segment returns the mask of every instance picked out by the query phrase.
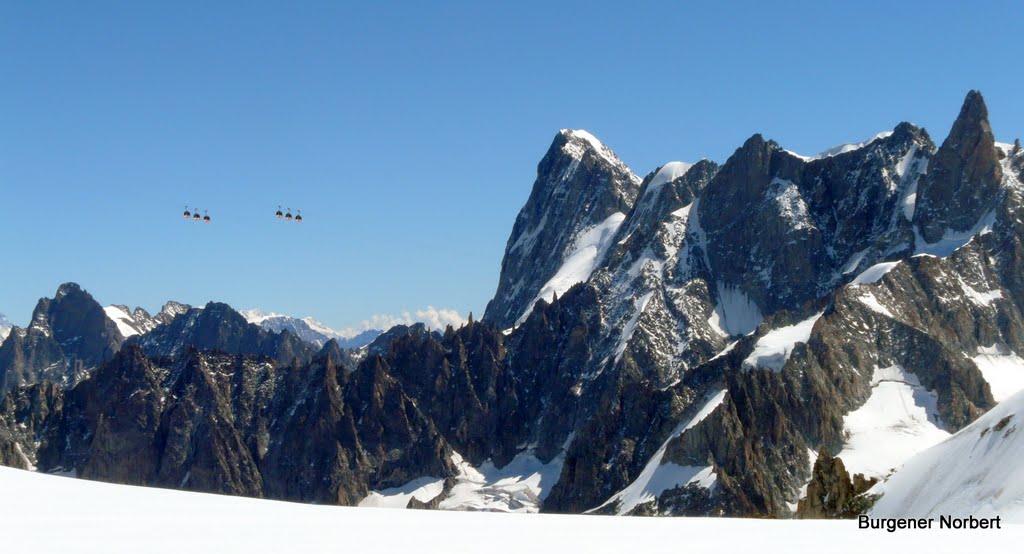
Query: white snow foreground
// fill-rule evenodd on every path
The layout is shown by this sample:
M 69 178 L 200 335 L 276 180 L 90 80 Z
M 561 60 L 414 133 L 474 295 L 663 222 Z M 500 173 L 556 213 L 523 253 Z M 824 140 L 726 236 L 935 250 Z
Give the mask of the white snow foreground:
M 749 551 L 820 553 L 826 544 L 830 553 L 879 551 L 926 552 L 1009 551 L 1024 540 L 1024 525 L 1005 525 L 998 531 L 909 531 L 890 533 L 878 530 L 859 530 L 855 521 L 816 521 L 692 518 L 666 518 L 499 514 L 410 510 L 380 510 L 309 505 L 99 483 L 0 467 L 0 534 L 5 552 L 137 553 L 223 552 L 414 552 L 418 554 L 476 552 L 507 549 L 533 553 L 710 552 Z
M 1001 516 L 1004 522 L 1024 523 L 1024 440 L 1024 390 L 1000 403 L 983 416 L 948 439 L 911 458 L 888 479 L 872 488 L 869 493 L 882 495 L 871 511 L 872 517 L 934 517 L 941 515 L 986 517 Z

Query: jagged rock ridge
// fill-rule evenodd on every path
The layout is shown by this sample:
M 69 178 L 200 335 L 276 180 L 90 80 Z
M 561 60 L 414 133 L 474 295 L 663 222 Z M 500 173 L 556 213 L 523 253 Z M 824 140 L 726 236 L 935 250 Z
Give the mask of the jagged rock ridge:
M 894 465 L 981 416 L 1011 389 L 1024 386 L 1003 370 L 1024 352 L 1021 151 L 992 142 L 982 96 L 971 93 L 948 139 L 938 149 L 924 130 L 904 122 L 874 139 L 815 158 L 800 157 L 755 134 L 724 163 L 668 164 L 639 180 L 602 144 L 579 132 L 561 132 L 539 167 L 537 182 L 509 240 L 497 293 L 483 320 L 437 334 L 419 326 L 396 328 L 378 338 L 347 371 L 338 371 L 338 351 L 298 351 L 286 332 L 275 338 L 215 305 L 189 313 L 128 342 L 141 345 L 118 360 L 156 367 L 128 387 L 191 402 L 177 412 L 149 403 L 144 409 L 181 443 L 201 437 L 218 450 L 199 460 L 171 450 L 176 486 L 204 490 L 229 482 L 233 493 L 349 504 L 425 478 L 437 484 L 431 497 L 415 498 L 415 506 L 646 514 L 791 516 L 805 492 L 818 495 L 857 474 L 883 479 Z M 107 428 L 98 442 L 94 415 L 74 416 L 89 430 L 74 434 L 57 424 L 70 399 L 96 397 L 102 371 L 68 391 L 40 384 L 9 396 L 0 427 L 0 454 L 10 463 L 57 469 L 115 466 L 100 478 L 115 480 L 124 470 L 107 461 L 123 442 L 148 450 L 140 459 L 163 459 L 161 431 Z M 820 515 L 842 515 L 847 507 L 810 501 Z M 495 486 L 507 469 L 524 484 L 514 490 Z M 935 208 L 944 194 L 964 208 L 955 212 Z M 223 478 L 224 466 L 205 461 L 229 459 L 239 474 Z M 148 472 L 140 482 L 170 484 L 172 479 Z M 61 445 L 66 436 L 81 437 L 78 451 Z M 891 443 L 894 429 L 908 430 L 911 439 Z M 193 353 L 190 345 L 231 353 Z M 218 426 L 193 414 L 215 413 Z M 184 480 L 193 464 L 202 478 Z M 992 194 L 975 194 L 979 181 Z M 935 163 L 949 170 L 930 175 Z

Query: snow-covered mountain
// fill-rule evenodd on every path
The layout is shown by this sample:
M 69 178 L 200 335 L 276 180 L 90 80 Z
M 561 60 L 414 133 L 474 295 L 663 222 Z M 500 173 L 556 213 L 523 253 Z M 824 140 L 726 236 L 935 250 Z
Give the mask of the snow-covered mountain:
M 561 130 L 538 166 L 536 179 L 530 197 L 518 216 L 507 244 L 497 293 L 487 308 L 484 321 L 504 329 L 521 322 L 538 299 L 550 300 L 553 295 L 563 293 L 573 284 L 588 278 L 631 206 L 641 180 L 607 147 L 586 131 Z M 525 260 L 530 263 L 516 263 Z
M 6 338 L 9 334 L 13 326 L 13 325 L 7 318 L 4 314 L 0 313 L 0 343 L 2 343 Z
M 321 347 L 332 339 L 336 340 L 339 346 L 343 348 L 359 348 L 368 344 L 381 334 L 381 330 L 369 329 L 356 333 L 340 333 L 311 317 L 297 318 L 275 313 L 266 313 L 258 309 L 250 309 L 239 312 L 250 322 L 259 325 L 265 329 L 275 332 L 280 332 L 287 329 L 304 340 Z
M 175 317 L 188 311 L 192 306 L 172 301 L 168 301 L 157 314 L 151 316 L 147 311 L 140 307 L 130 310 L 126 305 L 111 305 L 104 308 L 107 317 L 114 321 L 121 335 L 126 338 L 133 336 L 147 333 L 161 324 L 170 323 Z

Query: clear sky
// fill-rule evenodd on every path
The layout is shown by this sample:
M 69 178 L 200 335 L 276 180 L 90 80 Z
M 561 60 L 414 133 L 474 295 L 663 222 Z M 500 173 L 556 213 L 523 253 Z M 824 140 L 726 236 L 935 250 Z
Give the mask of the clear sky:
M 1021 72 L 1023 2 L 511 2 L 502 8 L 491 2 L 27 2 L 0 0 L 0 312 L 25 325 L 36 300 L 69 279 L 80 283 L 102 302 L 156 309 L 168 298 L 196 304 L 212 299 L 300 316 L 311 315 L 336 328 L 355 327 L 375 314 L 395 314 L 433 306 L 480 314 L 496 285 L 503 249 L 517 212 L 529 194 L 537 164 L 559 128 L 586 128 L 612 147 L 640 176 L 670 160 L 724 159 L 756 131 L 799 153 L 814 153 L 838 143 L 861 141 L 906 119 L 926 127 L 938 142 L 944 138 L 968 88 L 983 90 L 999 141 L 1024 135 L 1024 76 Z M 186 204 L 210 211 L 214 225 L 188 224 L 179 216 Z M 280 223 L 271 217 L 279 204 L 301 210 L 307 221 L 300 225 Z

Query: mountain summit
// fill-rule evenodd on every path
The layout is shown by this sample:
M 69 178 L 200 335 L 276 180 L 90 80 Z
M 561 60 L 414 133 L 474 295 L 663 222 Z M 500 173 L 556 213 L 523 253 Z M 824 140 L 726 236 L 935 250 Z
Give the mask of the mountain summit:
M 573 284 L 587 279 L 607 247 L 610 240 L 632 206 L 639 189 L 640 179 L 607 147 L 586 131 L 562 130 L 556 136 L 537 169 L 537 176 L 528 200 L 519 213 L 506 247 L 497 292 L 485 311 L 484 322 L 503 328 L 520 324 L 537 299 L 550 300 L 553 295 L 563 293 Z

